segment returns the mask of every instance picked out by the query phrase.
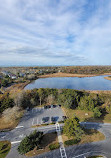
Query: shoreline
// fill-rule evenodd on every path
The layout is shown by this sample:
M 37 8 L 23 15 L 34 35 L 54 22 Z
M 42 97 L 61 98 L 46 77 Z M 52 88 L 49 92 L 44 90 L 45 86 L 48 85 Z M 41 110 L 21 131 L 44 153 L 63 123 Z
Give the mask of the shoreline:
M 104 77 L 104 79 L 111 80 L 111 77 L 107 76 L 108 77 Z
M 74 74 L 68 73 L 64 73 L 58 72 L 60 73 L 56 73 L 44 75 L 38 76 L 38 78 L 48 78 L 52 77 L 50 78 L 55 77 L 81 77 L 79 78 L 86 77 L 93 77 L 98 76 L 111 75 L 111 73 L 97 74 Z

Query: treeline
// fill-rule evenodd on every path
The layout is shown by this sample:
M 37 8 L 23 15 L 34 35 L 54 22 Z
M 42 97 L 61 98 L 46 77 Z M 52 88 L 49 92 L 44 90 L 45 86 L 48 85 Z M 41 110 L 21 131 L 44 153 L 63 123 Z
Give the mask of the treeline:
M 98 74 L 111 73 L 111 66 L 65 66 L 67 67 L 63 66 L 65 67 L 61 67 L 61 71 L 65 73 L 69 73 L 80 74 Z
M 7 108 L 15 106 L 21 107 L 24 109 L 28 108 L 26 107 L 32 108 L 35 106 L 51 104 L 60 104 L 65 107 L 67 108 L 74 109 L 78 109 L 92 111 L 94 112 L 96 117 L 100 117 L 105 111 L 110 112 L 111 112 L 111 97 L 110 95 L 100 94 L 96 94 L 88 93 L 84 91 L 80 91 L 71 89 L 59 89 L 39 88 L 41 89 L 26 90 L 25 92 L 25 90 L 17 94 L 16 97 L 12 98 L 10 98 L 9 94 L 1 94 L 0 101 L 0 112 L 2 112 Z

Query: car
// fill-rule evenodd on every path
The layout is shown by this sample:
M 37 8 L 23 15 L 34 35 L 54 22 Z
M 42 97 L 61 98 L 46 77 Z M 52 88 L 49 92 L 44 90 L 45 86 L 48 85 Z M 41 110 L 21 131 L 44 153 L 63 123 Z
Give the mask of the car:
M 43 123 L 45 123 L 49 121 L 49 117 L 43 117 L 42 120 Z
M 51 108 L 50 104 L 49 106 L 48 104 L 47 108 Z
M 56 105 L 53 105 L 53 108 L 56 108 Z
M 44 108 L 45 109 L 49 108 L 45 105 Z
M 61 107 L 61 105 L 57 105 L 60 107 Z
M 55 122 L 60 118 L 57 116 L 53 117 L 51 117 L 51 121 L 54 122 Z

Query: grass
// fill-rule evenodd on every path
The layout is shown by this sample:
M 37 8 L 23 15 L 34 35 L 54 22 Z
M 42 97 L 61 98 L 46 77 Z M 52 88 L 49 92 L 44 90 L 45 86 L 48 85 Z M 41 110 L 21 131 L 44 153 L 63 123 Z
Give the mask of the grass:
M 56 132 L 52 133 L 48 133 L 44 135 L 42 140 L 41 143 L 41 149 L 37 150 L 36 148 L 33 150 L 27 153 L 26 156 L 30 157 L 36 155 L 42 154 L 42 153 L 50 151 L 50 150 L 58 147 L 59 149 L 57 134 Z M 50 148 L 51 147 L 53 148 Z
M 64 107 L 62 107 L 63 110 L 66 116 L 70 118 L 74 116 L 76 116 L 80 119 L 81 123 L 82 121 L 93 122 L 109 123 L 111 123 L 111 113 L 108 113 L 103 116 L 102 116 L 99 118 L 94 118 L 93 116 L 93 112 L 89 111 L 82 110 L 78 110 L 68 109 Z
M 49 147 L 50 150 L 58 149 L 60 146 L 60 144 L 58 143 L 53 143 L 55 144 L 50 144 Z
M 9 151 L 10 151 L 11 147 L 11 143 L 8 141 L 0 141 L 0 158 L 5 158 Z
M 92 117 L 93 117 L 93 112 L 80 110 L 76 110 L 70 109 L 63 107 L 62 106 L 62 110 L 63 110 L 65 115 L 70 118 L 74 116 L 75 116 L 79 117 L 80 121 L 85 121 L 83 120 L 88 119 Z M 86 116 L 86 114 L 87 114 L 87 115 Z
M 85 132 L 82 136 L 81 140 L 80 141 L 76 141 L 76 140 L 72 138 L 68 139 L 68 137 L 66 135 L 62 134 L 63 141 L 66 147 L 67 146 L 77 144 L 81 144 L 88 143 L 92 142 L 101 141 L 105 139 L 105 136 L 100 132 L 96 130 L 92 129 L 85 129 Z

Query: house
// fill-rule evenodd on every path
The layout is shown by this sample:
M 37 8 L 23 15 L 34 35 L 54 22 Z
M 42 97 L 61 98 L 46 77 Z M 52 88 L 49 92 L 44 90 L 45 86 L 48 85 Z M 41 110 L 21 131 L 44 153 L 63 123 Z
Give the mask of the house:
M 10 73 L 8 76 L 12 79 L 16 79 L 17 78 L 16 75 Z

